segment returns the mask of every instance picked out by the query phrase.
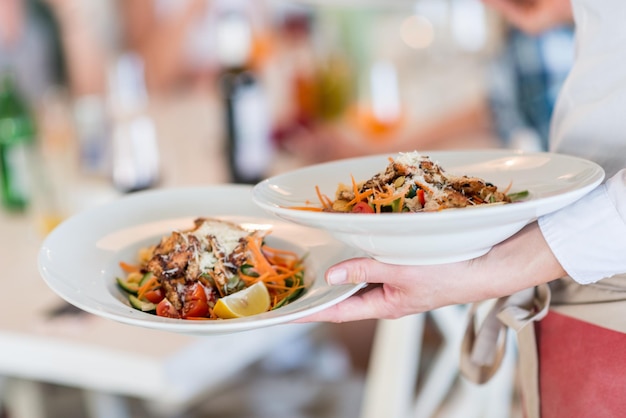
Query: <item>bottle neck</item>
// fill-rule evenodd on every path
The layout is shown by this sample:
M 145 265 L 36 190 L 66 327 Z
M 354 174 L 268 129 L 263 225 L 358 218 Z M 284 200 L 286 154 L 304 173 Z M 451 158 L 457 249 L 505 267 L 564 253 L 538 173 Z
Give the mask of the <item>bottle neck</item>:
M 240 68 L 243 69 L 248 67 L 251 56 L 252 42 L 252 31 L 249 20 L 243 14 L 235 12 L 230 12 L 218 17 L 217 26 L 217 46 L 216 50 L 218 61 L 225 71 L 233 71 Z
M 0 83 L 0 141 L 6 143 L 12 140 L 27 139 L 34 138 L 36 129 L 34 121 L 26 102 L 22 97 L 16 85 L 14 77 L 10 74 L 5 74 Z

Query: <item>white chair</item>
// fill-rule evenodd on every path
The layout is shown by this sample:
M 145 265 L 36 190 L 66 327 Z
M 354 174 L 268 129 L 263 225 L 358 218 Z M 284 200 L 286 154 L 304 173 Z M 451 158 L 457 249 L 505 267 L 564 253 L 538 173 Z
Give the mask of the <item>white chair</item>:
M 182 416 L 188 409 L 214 392 L 220 390 L 247 367 L 265 357 L 278 347 L 287 345 L 311 332 L 315 324 L 286 324 L 245 332 L 207 337 L 190 338 L 188 343 L 159 356 L 152 353 L 144 353 L 139 350 L 132 352 L 114 348 L 56 339 L 38 339 L 33 337 L 0 335 L 0 346 L 7 361 L 0 363 L 3 374 L 8 377 L 0 381 L 0 405 L 5 403 L 12 418 L 42 418 L 47 417 L 42 381 L 81 389 L 85 407 L 90 418 L 131 418 L 126 399 L 131 398 L 143 400 L 153 416 L 171 417 Z M 157 333 L 152 336 L 155 345 L 159 340 L 177 338 L 177 334 Z M 107 326 L 106 319 L 95 318 L 96 323 Z
M 450 418 L 505 418 L 511 416 L 516 362 L 516 351 L 513 338 L 508 338 L 507 352 L 500 369 L 489 383 L 478 386 L 460 377 L 459 364 L 461 342 L 465 331 L 467 312 L 467 306 L 459 305 L 441 308 L 427 313 L 409 316 L 393 320 L 380 320 L 377 326 L 365 386 L 360 418 L 377 418 L 382 416 L 393 418 L 431 418 L 435 417 Z M 421 373 L 419 369 L 422 350 L 424 329 L 427 316 L 431 318 L 442 336 L 442 342 L 428 370 Z M 418 381 L 421 390 L 416 391 Z

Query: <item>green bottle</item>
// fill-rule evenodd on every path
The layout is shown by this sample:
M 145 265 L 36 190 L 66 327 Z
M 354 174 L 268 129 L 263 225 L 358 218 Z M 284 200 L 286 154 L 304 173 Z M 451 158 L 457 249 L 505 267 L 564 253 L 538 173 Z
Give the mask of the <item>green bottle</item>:
M 13 211 L 24 211 L 29 203 L 29 163 L 30 155 L 35 144 L 35 135 L 36 131 L 34 119 L 29 108 L 17 88 L 14 77 L 10 74 L 5 74 L 0 81 L 0 192 L 3 206 L 7 209 Z

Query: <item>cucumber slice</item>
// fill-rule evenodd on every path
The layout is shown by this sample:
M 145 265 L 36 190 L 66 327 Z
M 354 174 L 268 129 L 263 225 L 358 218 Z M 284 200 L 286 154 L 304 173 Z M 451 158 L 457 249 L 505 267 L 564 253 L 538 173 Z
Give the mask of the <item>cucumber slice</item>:
M 138 286 L 140 287 L 146 283 L 146 282 L 152 278 L 153 274 L 152 272 L 149 272 L 145 273 L 139 282 Z
M 155 311 L 156 309 L 156 304 L 153 303 L 148 301 L 143 301 L 136 297 L 136 296 L 132 294 L 130 295 L 129 296 L 129 301 L 132 307 L 136 309 L 140 310 L 144 312 L 148 312 Z
M 121 278 L 117 277 L 116 280 L 119 287 L 123 290 L 130 294 L 135 295 L 137 294 L 139 288 L 139 284 L 137 283 L 132 283 L 125 280 Z
M 507 195 L 513 203 L 514 202 L 519 201 L 525 199 L 529 196 L 529 192 L 528 190 L 524 190 L 519 192 L 513 193 L 511 193 Z

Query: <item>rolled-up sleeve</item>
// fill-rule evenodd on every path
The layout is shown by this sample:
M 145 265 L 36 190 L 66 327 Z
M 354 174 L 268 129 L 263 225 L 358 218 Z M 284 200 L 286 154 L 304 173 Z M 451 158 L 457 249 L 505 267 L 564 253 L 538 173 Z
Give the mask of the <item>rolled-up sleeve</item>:
M 541 230 L 548 244 L 564 269 L 574 280 L 581 284 L 593 283 L 607 277 L 626 272 L 626 169 L 620 171 L 606 182 L 575 203 L 559 211 L 540 217 L 538 221 Z

